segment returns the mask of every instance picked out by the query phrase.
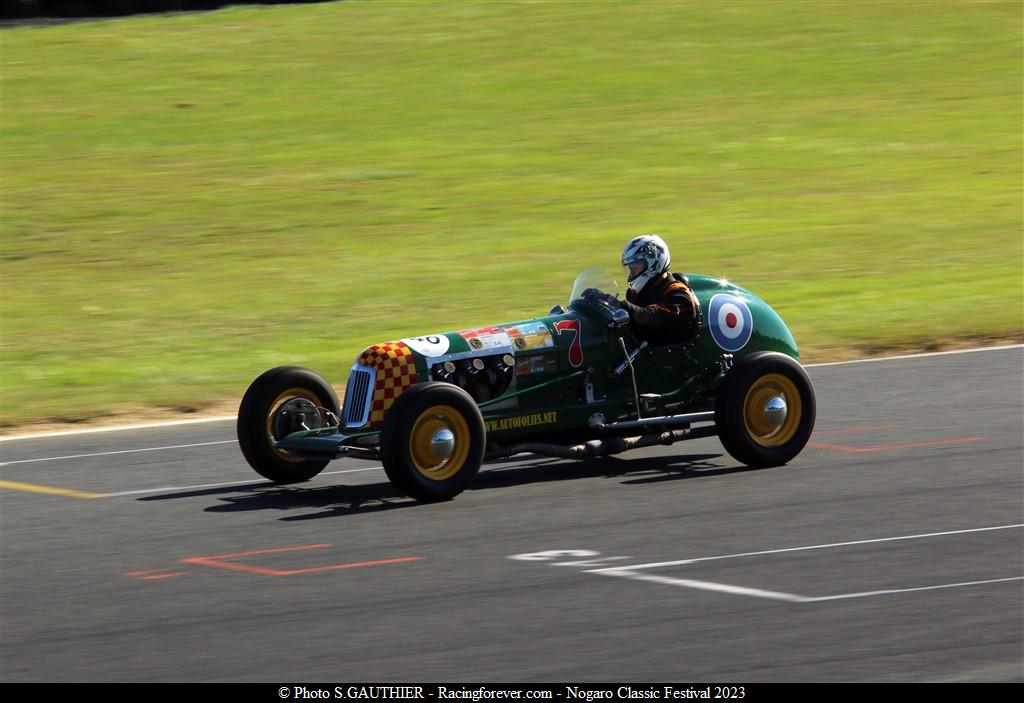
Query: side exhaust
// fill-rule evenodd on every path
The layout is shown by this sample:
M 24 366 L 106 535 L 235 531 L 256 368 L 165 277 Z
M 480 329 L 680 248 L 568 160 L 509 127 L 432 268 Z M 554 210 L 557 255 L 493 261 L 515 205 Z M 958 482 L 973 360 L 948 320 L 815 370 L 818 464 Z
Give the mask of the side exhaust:
M 488 454 L 487 459 L 503 458 L 521 453 L 530 453 L 559 458 L 582 459 L 612 455 L 639 448 L 657 445 L 670 445 L 683 440 L 715 435 L 714 427 L 692 429 L 674 430 L 631 437 L 613 437 L 589 441 L 581 444 L 569 446 L 544 443 L 529 442 L 516 444 L 501 448 L 495 454 Z

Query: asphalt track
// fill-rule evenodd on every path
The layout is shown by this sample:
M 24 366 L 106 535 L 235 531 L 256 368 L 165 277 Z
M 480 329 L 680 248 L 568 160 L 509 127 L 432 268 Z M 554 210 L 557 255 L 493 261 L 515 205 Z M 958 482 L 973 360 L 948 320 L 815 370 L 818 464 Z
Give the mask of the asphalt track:
M 278 488 L 251 473 L 234 443 L 232 422 L 0 442 L 3 484 L 0 520 L 3 681 L 534 682 L 569 681 L 1024 681 L 1024 348 L 1017 348 L 811 367 L 820 409 L 813 443 L 788 467 L 752 471 L 736 464 L 713 438 L 649 449 L 586 464 L 525 457 L 486 466 L 473 488 L 447 504 L 420 505 L 396 494 L 376 464 L 344 459 L 307 484 Z

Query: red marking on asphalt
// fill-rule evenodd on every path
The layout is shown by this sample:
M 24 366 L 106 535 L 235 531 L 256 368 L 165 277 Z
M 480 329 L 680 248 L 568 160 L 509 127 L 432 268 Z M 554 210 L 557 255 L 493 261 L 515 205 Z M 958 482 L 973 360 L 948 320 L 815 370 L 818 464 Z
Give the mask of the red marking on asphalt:
M 225 560 L 260 555 L 286 552 L 314 550 L 332 546 L 328 544 L 314 544 L 301 546 L 269 549 L 218 555 L 185 558 L 178 561 L 182 563 L 197 564 L 211 567 L 270 576 L 286 576 L 318 572 L 365 567 L 414 561 L 422 559 L 422 557 L 405 557 L 382 560 L 327 565 L 309 568 L 285 570 L 257 567 Z
M 876 452 L 923 447 L 949 445 L 984 441 L 990 438 L 986 436 L 978 436 L 953 439 L 920 442 L 869 447 L 853 447 L 842 445 L 809 442 L 807 446 L 817 448 L 849 453 L 863 453 Z
M 299 546 L 258 550 L 244 552 L 198 557 L 193 559 L 224 559 L 274 553 L 279 553 L 291 551 L 301 551 L 325 548 L 331 546 L 330 544 L 311 544 Z
M 179 572 L 171 572 L 163 574 L 158 574 L 139 577 L 145 580 L 163 580 L 179 576 L 191 574 L 191 571 L 183 571 Z
M 170 572 L 163 569 L 157 569 L 155 570 L 149 570 L 133 572 L 128 572 L 121 574 L 122 576 L 139 578 L 143 580 L 162 580 L 193 573 L 189 571 Z
M 826 434 L 848 434 L 863 433 L 884 430 L 895 429 L 901 426 L 894 424 L 881 424 L 877 425 L 843 429 L 821 430 L 815 430 L 814 433 L 815 436 Z

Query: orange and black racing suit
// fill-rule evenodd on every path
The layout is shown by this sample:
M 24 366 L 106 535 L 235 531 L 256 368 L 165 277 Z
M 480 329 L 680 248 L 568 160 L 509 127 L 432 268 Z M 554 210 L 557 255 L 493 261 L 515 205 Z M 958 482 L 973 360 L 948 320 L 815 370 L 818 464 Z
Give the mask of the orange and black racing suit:
M 653 346 L 679 343 L 692 337 L 697 331 L 699 303 L 681 275 L 665 273 L 651 280 L 637 293 L 631 289 L 627 290 L 626 300 L 620 304 L 630 315 L 631 328 L 638 339 L 645 340 Z

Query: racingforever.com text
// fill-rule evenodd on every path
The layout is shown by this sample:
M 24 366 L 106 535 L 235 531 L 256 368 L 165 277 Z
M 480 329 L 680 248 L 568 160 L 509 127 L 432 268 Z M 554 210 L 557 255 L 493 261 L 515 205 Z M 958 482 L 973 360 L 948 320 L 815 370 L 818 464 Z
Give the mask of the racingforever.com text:
M 279 698 L 293 698 L 297 700 L 321 699 L 386 700 L 411 699 L 468 700 L 474 701 L 514 699 L 525 700 L 552 699 L 556 696 L 551 690 L 501 689 L 491 687 L 405 686 L 335 686 L 331 688 L 309 688 L 302 686 L 287 687 L 283 685 L 279 690 Z
M 562 685 L 540 688 L 458 685 L 402 686 L 341 685 L 312 687 L 302 686 L 281 686 L 278 690 L 279 698 L 300 700 L 323 699 L 346 700 L 391 700 L 414 699 L 484 701 L 489 700 L 544 700 L 591 701 L 607 699 L 664 700 L 697 699 L 742 699 L 746 697 L 745 686 L 711 685 L 688 686 L 684 684 L 650 686 L 590 686 Z

